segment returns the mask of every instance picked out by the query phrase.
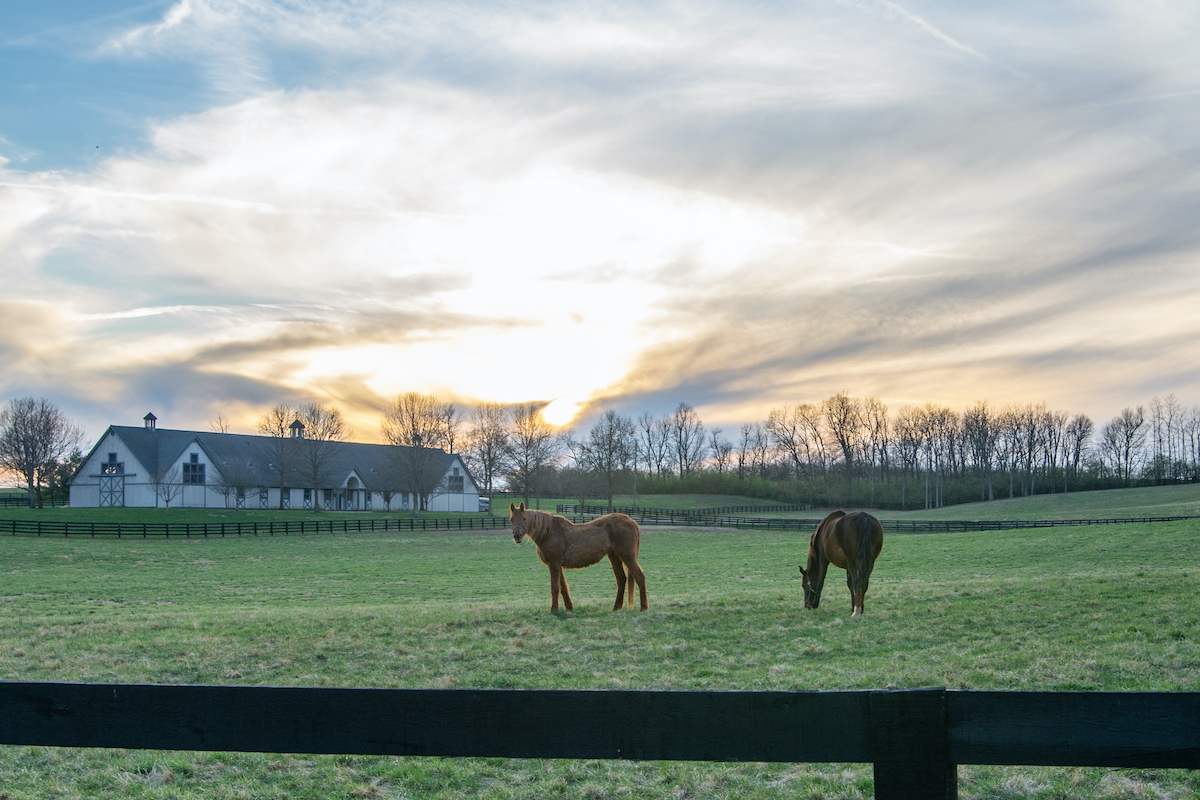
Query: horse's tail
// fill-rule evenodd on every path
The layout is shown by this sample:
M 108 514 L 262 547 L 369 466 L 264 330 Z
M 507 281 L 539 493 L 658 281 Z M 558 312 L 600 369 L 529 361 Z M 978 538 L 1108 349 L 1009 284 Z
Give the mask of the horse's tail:
M 627 608 L 633 608 L 634 604 L 634 597 L 635 581 L 631 571 L 628 565 L 622 565 L 626 575 L 627 593 Z
M 858 563 L 865 576 L 869 576 L 872 569 L 875 558 L 874 534 L 877 521 L 871 514 L 861 513 L 858 520 L 857 531 L 855 532 L 858 555 Z

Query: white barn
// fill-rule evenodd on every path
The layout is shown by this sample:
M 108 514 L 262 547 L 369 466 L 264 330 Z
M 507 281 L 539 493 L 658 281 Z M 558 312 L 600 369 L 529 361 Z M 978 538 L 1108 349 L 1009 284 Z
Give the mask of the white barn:
M 70 481 L 71 507 L 163 507 L 166 498 L 173 507 L 318 509 L 348 511 L 411 511 L 415 502 L 424 499 L 424 511 L 479 511 L 479 488 L 459 456 L 427 447 L 418 454 L 431 473 L 441 474 L 434 489 L 419 497 L 402 477 L 407 456 L 413 456 L 412 448 L 349 442 L 315 444 L 302 438 L 302 426 L 286 444 L 298 455 L 302 446 L 325 446 L 319 486 L 308 485 L 296 460 L 281 468 L 274 463 L 272 455 L 281 453 L 281 441 L 271 437 L 209 432 L 157 429 L 155 415 L 147 414 L 144 427 L 109 426 Z

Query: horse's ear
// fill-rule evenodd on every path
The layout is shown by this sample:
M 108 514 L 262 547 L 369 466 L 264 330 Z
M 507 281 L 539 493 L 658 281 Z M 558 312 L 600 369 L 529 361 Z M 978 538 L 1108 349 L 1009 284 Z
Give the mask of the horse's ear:
M 515 504 L 510 502 L 510 513 L 516 510 L 516 506 Z
M 524 502 L 521 502 L 519 506 L 519 510 L 521 511 L 525 511 L 526 509 Z

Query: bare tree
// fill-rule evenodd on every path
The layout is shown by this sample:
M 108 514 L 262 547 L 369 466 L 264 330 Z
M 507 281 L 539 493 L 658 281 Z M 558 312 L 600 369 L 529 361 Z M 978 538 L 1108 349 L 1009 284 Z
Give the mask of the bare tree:
M 261 458 L 266 462 L 268 471 L 276 477 L 279 494 L 279 506 L 281 510 L 287 507 L 287 499 L 285 490 L 288 480 L 294 477 L 293 472 L 297 455 L 292 426 L 298 419 L 300 410 L 286 403 L 280 403 L 275 405 L 259 419 L 256 427 L 259 435 L 265 438 L 262 448 Z
M 926 425 L 924 418 L 925 414 L 923 408 L 912 406 L 907 406 L 899 410 L 893 427 L 896 445 L 896 453 L 901 465 L 902 479 L 901 509 L 907 509 L 907 484 L 910 473 L 915 476 L 919 467 L 920 455 L 924 449 Z
M 963 436 L 969 448 L 980 482 L 980 500 L 994 500 L 994 492 L 992 479 L 996 453 L 1000 433 L 996 415 L 991 409 L 987 401 L 983 400 L 978 402 L 964 413 L 962 420 L 963 428 Z
M 926 509 L 937 508 L 944 506 L 944 483 L 946 466 L 954 451 L 959 425 L 957 414 L 950 408 L 932 403 L 927 403 L 922 413 L 924 447 L 926 458 Z
M 462 415 L 453 403 L 444 403 L 441 410 L 442 423 L 444 427 L 443 439 L 445 448 L 449 453 L 453 454 L 457 445 L 461 444 L 459 432 L 462 424 Z
M 1079 467 L 1087 451 L 1088 444 L 1094 428 L 1094 422 L 1085 414 L 1076 414 L 1067 425 L 1064 446 L 1064 494 L 1068 491 L 1069 477 L 1074 477 L 1078 475 Z
M 493 491 L 495 482 L 502 472 L 504 465 L 504 458 L 510 434 L 505 408 L 502 404 L 494 402 L 482 402 L 474 408 L 471 418 L 471 424 L 466 437 L 465 457 L 472 470 L 482 481 L 484 491 L 490 495 Z
M 558 475 L 565 494 L 579 501 L 579 513 L 586 513 L 587 499 L 599 494 L 597 478 L 591 468 L 589 454 L 584 442 L 576 438 L 572 430 L 566 429 L 558 432 L 558 438 L 568 453 L 573 466 L 559 468 Z
M 1149 403 L 1150 470 L 1157 485 L 1169 480 L 1176 480 L 1182 477 L 1185 465 L 1179 454 L 1183 451 L 1183 432 L 1184 414 L 1183 409 L 1173 393 L 1162 399 L 1154 396 Z
M 296 464 L 295 473 L 313 491 L 313 512 L 321 510 L 318 495 L 321 489 L 330 485 L 336 477 L 336 463 L 341 443 L 349 439 L 349 430 L 341 411 L 335 407 L 330 407 L 313 401 L 300 407 L 299 419 L 303 427 L 293 443 L 295 447 Z
M 1015 404 L 1007 404 L 1001 411 L 997 419 L 998 433 L 998 447 L 997 451 L 998 463 L 1002 464 L 1008 476 L 1009 482 L 1009 500 L 1016 496 L 1016 478 L 1023 462 L 1024 444 L 1026 440 L 1022 432 L 1022 407 Z
M 1070 418 L 1066 412 L 1056 411 L 1047 411 L 1043 417 L 1045 450 L 1044 454 L 1049 476 L 1051 493 L 1056 492 L 1056 478 L 1059 460 L 1064 454 L 1067 424 Z
M 786 458 L 794 477 L 800 478 L 804 471 L 808 454 L 807 443 L 799 413 L 799 406 L 786 404 L 781 408 L 770 408 L 765 428 L 775 449 Z M 753 434 L 751 427 L 746 425 L 742 427 L 741 452 L 745 453 L 750 447 L 750 439 Z
M 862 436 L 862 408 L 860 399 L 841 392 L 826 399 L 822 404 L 823 415 L 826 427 L 833 439 L 841 449 L 843 457 L 847 484 L 847 503 L 851 502 L 852 494 L 852 485 L 856 452 L 860 447 Z
M 710 433 L 709 448 L 712 458 L 714 467 L 718 474 L 723 474 L 729 469 L 734 444 L 722 435 L 722 428 L 714 428 Z
M 656 418 L 646 411 L 637 421 L 637 429 L 640 445 L 639 450 L 644 457 L 647 468 L 647 472 L 653 475 L 660 475 L 664 472 L 668 459 L 667 455 L 670 430 L 669 418 Z
M 582 463 L 590 472 L 594 472 L 604 483 L 608 505 L 608 512 L 612 512 L 615 481 L 619 473 L 628 469 L 633 453 L 633 446 L 636 433 L 632 421 L 609 408 L 593 426 L 586 441 L 579 446 L 583 456 Z
M 52 484 L 61 459 L 80 445 L 83 435 L 82 429 L 70 420 L 50 400 L 29 398 L 13 399 L 0 412 L 0 467 L 17 475 L 26 485 L 29 507 L 33 509 L 35 497 L 39 508 L 43 507 L 43 490 Z
M 750 470 L 761 478 L 767 476 L 770 461 L 771 445 L 771 440 L 764 426 L 757 422 L 753 424 L 750 439 Z
M 390 444 L 398 446 L 395 452 L 397 472 L 403 489 L 413 494 L 413 516 L 427 509 L 428 501 L 443 484 L 445 453 L 442 449 L 448 442 L 447 407 L 433 395 L 409 392 L 399 396 L 385 414 L 381 426 L 384 437 Z
M 887 474 L 890 445 L 890 430 L 887 407 L 879 397 L 867 397 L 863 403 L 862 417 L 863 425 L 863 452 L 869 473 L 870 503 L 874 504 L 875 477 L 877 467 L 881 478 Z
M 162 500 L 166 509 L 165 513 L 169 514 L 170 503 L 182 493 L 183 487 L 178 466 L 171 465 L 160 469 L 153 474 L 150 479 L 151 487 L 157 499 Z
M 739 439 L 736 452 L 737 468 L 738 479 L 744 479 L 750 468 L 750 462 L 753 456 L 753 438 L 756 426 L 746 423 L 741 426 Z
M 1169 477 L 1173 480 L 1179 480 L 1184 478 L 1186 473 L 1186 463 L 1183 458 L 1184 444 L 1184 429 L 1186 414 L 1184 409 L 1177 399 L 1174 394 L 1169 394 L 1164 402 L 1167 433 L 1166 438 L 1167 450 L 1166 454 L 1169 465 Z
M 1047 411 L 1044 403 L 1036 404 L 1027 404 L 1019 409 L 1015 419 L 1018 444 L 1023 463 L 1022 474 L 1022 493 L 1028 496 L 1036 494 L 1036 465 L 1043 456 L 1047 443 Z
M 680 477 L 683 478 L 697 469 L 703 460 L 705 448 L 705 430 L 697 412 L 689 404 L 681 402 L 670 418 L 670 457 Z
M 523 404 L 512 408 L 512 431 L 507 450 L 507 457 L 513 479 L 523 495 L 527 507 L 541 472 L 555 463 L 560 453 L 563 443 L 550 424 L 545 421 L 539 407 L 531 404 Z
M 828 460 L 828 450 L 821 407 L 811 403 L 803 403 L 771 409 L 765 428 L 774 449 L 786 458 L 796 478 L 814 478 L 825 473 Z M 753 441 L 756 431 L 750 426 L 743 426 L 741 445 L 743 454 Z
M 1144 408 L 1139 405 L 1136 409 L 1128 407 L 1106 424 L 1102 432 L 1102 447 L 1107 458 L 1114 468 L 1118 477 L 1126 486 L 1130 485 L 1135 466 L 1140 464 L 1144 442 L 1146 436 Z
M 210 421 L 210 427 L 213 432 L 222 433 L 230 433 L 231 425 L 229 418 L 222 413 L 219 412 L 214 419 Z
M 1192 481 L 1200 481 L 1200 406 L 1193 406 L 1185 417 L 1182 425 L 1184 436 L 1183 449 L 1184 453 L 1182 457 L 1186 462 L 1188 475 Z

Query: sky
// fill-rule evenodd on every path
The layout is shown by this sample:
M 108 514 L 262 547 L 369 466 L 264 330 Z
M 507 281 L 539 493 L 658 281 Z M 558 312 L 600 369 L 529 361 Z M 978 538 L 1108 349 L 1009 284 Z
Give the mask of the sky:
M 378 441 L 381 412 L 402 391 L 431 392 L 466 409 L 480 401 L 544 403 L 551 422 L 581 425 L 601 409 L 664 415 L 684 401 L 728 433 L 786 403 L 816 402 L 837 392 L 879 397 L 894 411 L 908 404 L 1043 403 L 1104 421 L 1124 407 L 1173 393 L 1187 406 L 1200 400 L 1200 5 L 1114 0 L 1079 3 L 852 0 L 813 2 L 406 2 L 65 0 L 0 4 L 0 399 L 48 396 L 96 437 L 110 424 L 138 425 L 149 410 L 164 428 L 206 429 L 219 412 L 244 433 L 271 403 L 317 400 L 341 407 L 360 441 Z

